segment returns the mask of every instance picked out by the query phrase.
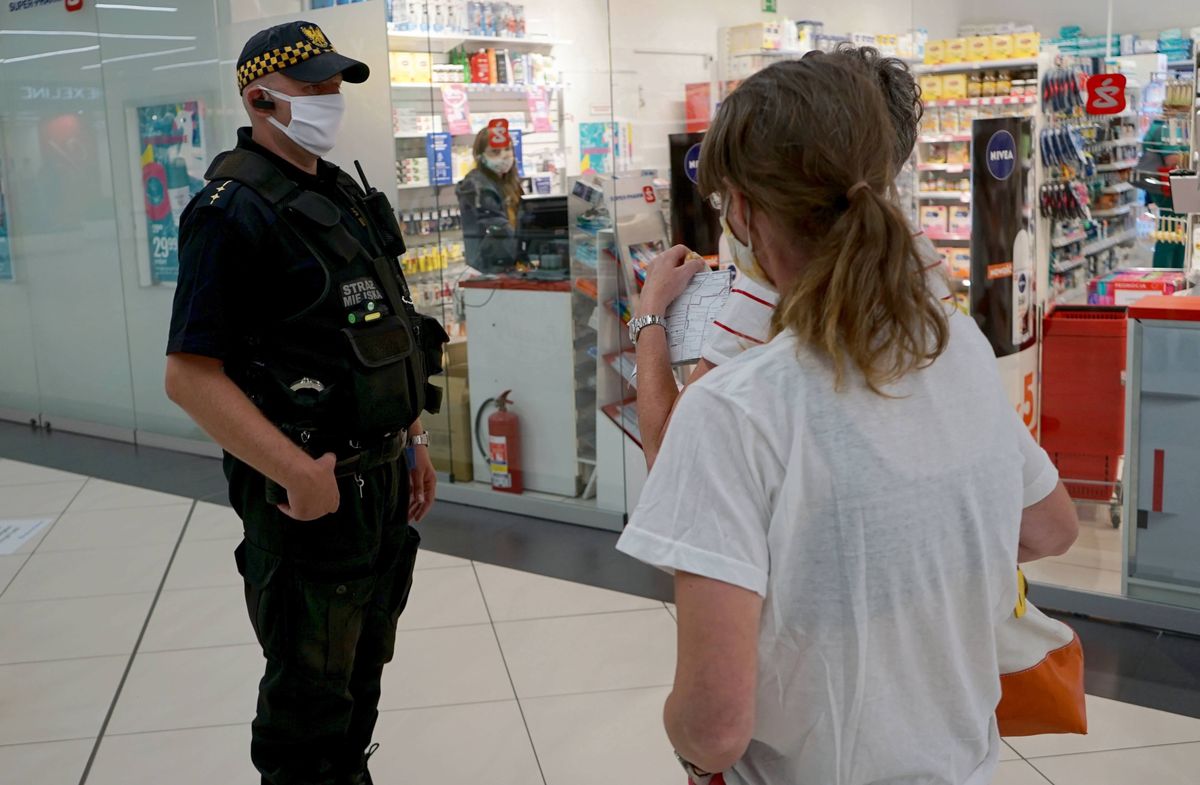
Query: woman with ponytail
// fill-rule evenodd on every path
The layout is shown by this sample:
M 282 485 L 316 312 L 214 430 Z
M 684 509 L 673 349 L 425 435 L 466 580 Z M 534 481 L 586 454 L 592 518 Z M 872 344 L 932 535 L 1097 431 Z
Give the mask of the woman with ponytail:
M 746 80 L 720 106 L 700 154 L 700 187 L 720 203 L 733 258 L 742 272 L 779 292 L 770 339 L 710 372 L 683 393 L 638 506 L 618 545 L 622 552 L 674 572 L 679 636 L 675 683 L 663 713 L 668 735 L 692 780 L 732 785 L 925 783 L 987 785 L 994 774 L 1001 746 L 993 714 L 1000 695 L 994 627 L 1013 611 L 1016 560 L 1069 545 L 1069 515 L 1023 522 L 1022 509 L 1064 494 L 1053 467 L 1007 401 L 990 347 L 972 320 L 945 303 L 894 197 L 895 133 L 877 79 L 833 56 L 778 63 Z M 638 352 L 665 348 L 665 332 L 652 324 L 639 335 Z

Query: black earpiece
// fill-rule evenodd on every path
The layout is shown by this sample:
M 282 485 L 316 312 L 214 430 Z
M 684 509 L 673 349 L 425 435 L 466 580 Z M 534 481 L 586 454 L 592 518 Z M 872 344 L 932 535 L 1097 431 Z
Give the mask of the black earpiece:
M 275 101 L 260 97 L 256 99 L 251 99 L 251 106 L 258 109 L 268 110 L 275 109 L 276 105 Z M 263 93 L 259 95 L 266 95 Z

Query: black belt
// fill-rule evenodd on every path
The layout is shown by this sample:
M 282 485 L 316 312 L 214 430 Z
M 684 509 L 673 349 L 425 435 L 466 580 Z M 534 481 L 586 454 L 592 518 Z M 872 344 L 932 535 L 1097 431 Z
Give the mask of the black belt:
M 295 441 L 306 453 L 315 458 L 328 452 L 334 453 L 337 458 L 334 471 L 337 477 L 354 476 L 378 467 L 396 462 L 407 445 L 407 430 L 370 440 L 338 439 L 325 437 L 314 431 L 286 426 L 280 426 L 280 430 Z M 287 490 L 271 479 L 266 477 L 266 500 L 272 504 L 288 503 Z

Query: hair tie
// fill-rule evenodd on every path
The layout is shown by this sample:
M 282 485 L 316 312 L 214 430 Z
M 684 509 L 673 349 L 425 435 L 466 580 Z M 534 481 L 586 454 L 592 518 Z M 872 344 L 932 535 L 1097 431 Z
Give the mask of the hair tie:
M 849 188 L 846 194 L 846 200 L 852 200 L 858 191 L 865 189 L 869 189 L 870 187 L 869 183 L 864 180 L 860 180 Z

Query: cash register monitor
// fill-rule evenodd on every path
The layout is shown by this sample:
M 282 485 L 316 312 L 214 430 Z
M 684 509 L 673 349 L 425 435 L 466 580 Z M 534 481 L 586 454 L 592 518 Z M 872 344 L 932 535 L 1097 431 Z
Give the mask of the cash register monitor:
M 527 194 L 522 197 L 520 238 L 524 257 L 531 261 L 538 260 L 540 270 L 566 270 L 569 265 L 568 199 L 566 195 L 549 195 Z

